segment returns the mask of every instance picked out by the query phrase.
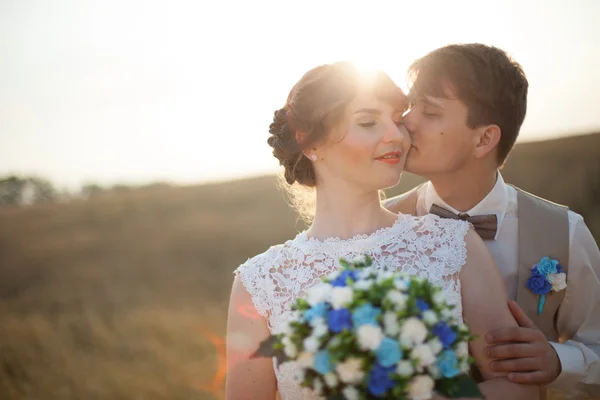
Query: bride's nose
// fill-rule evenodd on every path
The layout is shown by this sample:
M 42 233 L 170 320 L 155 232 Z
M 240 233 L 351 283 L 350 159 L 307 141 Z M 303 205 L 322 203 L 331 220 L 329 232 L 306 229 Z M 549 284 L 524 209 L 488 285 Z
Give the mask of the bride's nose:
M 403 123 L 397 125 L 393 122 L 391 122 L 385 133 L 383 140 L 386 143 L 395 142 L 399 142 L 403 144 L 410 144 L 410 137 L 406 128 Z

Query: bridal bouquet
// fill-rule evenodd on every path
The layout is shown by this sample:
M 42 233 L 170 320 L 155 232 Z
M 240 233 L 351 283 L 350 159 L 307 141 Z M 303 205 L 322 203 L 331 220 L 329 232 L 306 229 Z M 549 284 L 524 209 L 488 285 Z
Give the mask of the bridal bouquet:
M 434 286 L 426 280 L 399 273 L 373 268 L 371 258 L 360 256 L 349 262 L 341 258 L 342 270 L 337 271 L 309 290 L 305 298 L 297 299 L 292 306 L 292 315 L 282 333 L 273 335 L 262 343 L 253 357 L 276 357 L 279 363 L 296 362 L 298 383 L 329 399 L 430 399 L 434 391 L 447 397 L 481 397 L 476 384 L 467 374 L 472 361 L 468 353 L 468 342 L 473 339 L 467 327 L 457 321 L 452 310 L 454 306 L 447 303 L 440 288 Z

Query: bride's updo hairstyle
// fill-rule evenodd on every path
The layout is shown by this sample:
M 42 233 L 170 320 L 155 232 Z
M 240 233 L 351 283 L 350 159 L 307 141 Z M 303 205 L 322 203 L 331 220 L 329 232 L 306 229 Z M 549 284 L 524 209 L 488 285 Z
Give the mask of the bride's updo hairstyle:
M 268 143 L 273 149 L 273 154 L 284 168 L 284 178 L 294 206 L 308 222 L 311 218 L 310 207 L 295 188 L 298 184 L 306 188 L 316 187 L 317 181 L 313 161 L 303 154 L 305 150 L 325 141 L 329 133 L 343 122 L 348 105 L 353 101 L 362 90 L 370 90 L 381 99 L 399 108 L 406 106 L 406 97 L 400 88 L 382 71 L 363 72 L 350 62 L 337 62 L 316 67 L 304 74 L 291 90 L 283 107 L 275 111 L 273 121 L 270 125 Z M 297 141 L 297 132 L 303 140 Z

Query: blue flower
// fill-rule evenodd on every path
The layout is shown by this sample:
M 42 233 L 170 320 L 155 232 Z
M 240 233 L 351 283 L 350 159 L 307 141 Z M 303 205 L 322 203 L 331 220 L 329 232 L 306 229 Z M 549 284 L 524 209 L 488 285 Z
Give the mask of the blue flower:
M 546 294 L 550 292 L 552 288 L 552 284 L 548 282 L 547 277 L 540 273 L 536 273 L 532 272 L 532 275 L 528 279 L 526 284 L 529 289 L 534 293 L 538 295 L 542 295 Z
M 378 325 L 376 318 L 381 314 L 381 310 L 377 307 L 373 307 L 371 304 L 367 303 L 356 308 L 353 313 L 352 318 L 353 324 L 355 329 L 357 329 L 363 325 Z
M 556 271 L 557 275 L 559 273 L 564 273 L 563 267 L 559 264 L 557 264 L 556 267 L 557 267 Z
M 386 336 L 381 342 L 380 346 L 376 351 L 377 360 L 380 365 L 384 367 L 391 367 L 397 364 L 400 359 L 402 358 L 403 354 L 398 342 Z
M 416 304 L 421 314 L 422 313 L 425 311 L 430 309 L 430 308 L 429 304 L 422 299 L 421 298 L 417 298 L 416 300 Z
M 445 349 L 449 349 L 450 347 L 455 341 L 457 337 L 455 331 L 445 322 L 441 321 L 441 322 L 436 323 L 432 329 L 432 333 L 438 337 L 440 341 L 443 345 Z
M 306 321 L 311 322 L 313 318 L 318 317 L 326 318 L 327 314 L 328 305 L 324 302 L 320 302 L 304 312 L 304 316 L 306 320 Z
M 351 279 L 352 281 L 356 281 L 358 278 L 356 271 L 352 270 L 343 270 L 335 280 L 331 281 L 331 285 L 335 287 L 342 287 L 347 286 L 347 279 Z
M 328 311 L 328 326 L 331 331 L 335 333 L 338 333 L 346 329 L 350 330 L 352 327 L 352 319 L 351 312 L 346 308 L 336 309 Z
M 315 354 L 314 359 L 313 366 L 316 371 L 323 375 L 327 374 L 329 372 L 333 371 L 333 365 L 330 358 L 329 352 L 326 350 L 321 350 Z
M 394 383 L 391 378 L 391 375 L 394 371 L 394 367 L 384 367 L 377 363 L 372 370 L 368 382 L 368 391 L 376 397 L 383 397 L 386 391 L 394 387 Z
M 536 267 L 536 268 L 542 275 L 547 276 L 550 274 L 552 274 L 556 273 L 557 269 L 558 262 L 557 260 L 553 260 L 547 257 L 543 257 L 538 263 Z
M 460 371 L 456 355 L 453 351 L 447 350 L 438 355 L 437 365 L 442 375 L 446 378 L 453 378 L 458 375 L 459 375 Z

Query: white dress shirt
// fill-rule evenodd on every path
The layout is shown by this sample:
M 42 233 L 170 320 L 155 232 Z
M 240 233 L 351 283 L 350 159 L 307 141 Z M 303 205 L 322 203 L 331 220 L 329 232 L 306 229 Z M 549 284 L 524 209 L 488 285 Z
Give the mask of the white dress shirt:
M 569 228 L 569 262 L 567 274 L 567 286 L 564 298 L 558 312 L 557 325 L 559 336 L 569 340 L 563 340 L 559 343 L 550 342 L 556 351 L 561 363 L 562 371 L 558 378 L 547 387 L 553 391 L 568 398 L 600 398 L 600 253 L 597 245 L 581 216 L 568 210 Z M 495 240 L 485 241 L 507 286 L 509 298 L 516 300 L 518 281 L 518 217 L 517 190 L 513 187 L 506 184 L 499 172 L 497 182 L 488 195 L 479 203 L 466 213 L 472 216 L 486 214 L 496 214 L 498 225 Z M 431 183 L 427 181 L 417 200 L 417 215 L 426 215 L 434 203 L 455 213 L 460 213 L 442 200 Z

